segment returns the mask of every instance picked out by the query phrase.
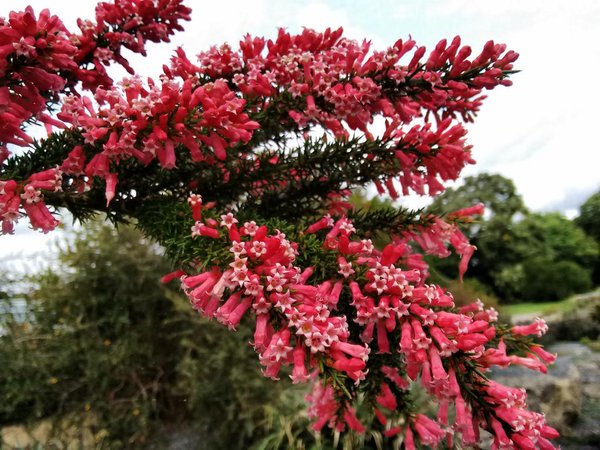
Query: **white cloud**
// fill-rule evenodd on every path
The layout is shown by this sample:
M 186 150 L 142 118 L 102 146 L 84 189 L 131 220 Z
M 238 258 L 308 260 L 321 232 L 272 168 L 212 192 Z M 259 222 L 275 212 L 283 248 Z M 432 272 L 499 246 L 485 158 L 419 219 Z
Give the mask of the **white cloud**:
M 430 46 L 437 38 L 458 34 L 476 50 L 488 39 L 506 43 L 521 55 L 515 66 L 523 71 L 513 76 L 514 85 L 507 89 L 499 88 L 490 94 L 474 124 L 470 128 L 469 140 L 474 146 L 474 155 L 479 164 L 464 172 L 470 174 L 480 171 L 494 171 L 513 179 L 529 207 L 535 210 L 559 209 L 564 210 L 576 208 L 580 195 L 571 195 L 575 192 L 591 194 L 600 187 L 600 154 L 596 138 L 597 106 L 600 102 L 600 90 L 594 86 L 594 77 L 600 70 L 600 53 L 596 47 L 600 39 L 600 28 L 596 25 L 600 12 L 600 2 L 584 0 L 575 3 L 562 0 L 546 1 L 540 0 L 491 2 L 487 1 L 449 0 L 417 1 L 400 5 L 396 10 L 398 20 L 413 24 Z
M 600 102 L 600 90 L 593 88 L 588 76 L 600 72 L 600 53 L 592 49 L 592 45 L 600 40 L 600 33 L 589 11 L 580 11 L 578 16 L 566 18 L 558 7 L 555 15 L 547 16 L 533 26 L 514 31 L 509 37 L 510 45 L 522 53 L 517 65 L 524 71 L 514 77 L 515 85 L 506 91 L 498 94 L 485 106 L 485 112 L 473 128 L 472 137 L 481 155 L 481 168 L 498 171 L 514 179 L 528 206 L 534 209 L 548 209 L 559 203 L 568 196 L 569 191 L 585 189 L 590 193 L 600 185 L 600 159 L 595 130 L 597 126 L 596 107 Z M 578 205 L 563 205 L 572 208 Z

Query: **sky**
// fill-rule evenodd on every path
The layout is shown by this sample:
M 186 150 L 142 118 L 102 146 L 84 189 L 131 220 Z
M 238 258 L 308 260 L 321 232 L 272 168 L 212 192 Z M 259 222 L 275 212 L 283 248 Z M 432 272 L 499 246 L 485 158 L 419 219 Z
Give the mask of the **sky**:
M 170 44 L 148 45 L 148 59 L 133 55 L 129 59 L 141 75 L 157 76 L 177 46 L 182 46 L 191 56 L 213 45 L 228 42 L 234 46 L 245 33 L 275 38 L 277 27 L 285 27 L 292 33 L 307 27 L 322 30 L 328 27 L 343 27 L 347 37 L 371 40 L 375 48 L 382 49 L 409 35 L 430 49 L 442 38 L 452 39 L 456 34 L 477 53 L 488 39 L 503 43 L 521 55 L 515 67 L 522 71 L 512 77 L 514 85 L 509 88 L 499 87 L 490 92 L 474 124 L 470 125 L 468 138 L 477 164 L 466 169 L 462 175 L 473 175 L 480 172 L 498 173 L 513 180 L 528 207 L 534 211 L 560 211 L 571 217 L 576 216 L 578 206 L 600 188 L 600 147 L 597 135 L 599 129 L 597 107 L 600 103 L 600 90 L 596 78 L 600 70 L 600 3 L 596 0 L 505 0 L 501 2 L 458 0 L 309 0 L 305 1 L 277 0 L 222 0 L 211 2 L 187 0 L 186 4 L 192 8 L 192 21 L 184 23 L 185 31 L 174 36 Z M 76 17 L 93 18 L 95 2 L 86 0 L 12 0 L 0 3 L 0 16 L 7 16 L 10 9 L 19 10 L 31 5 L 36 13 L 46 7 L 59 16 L 70 30 L 75 30 Z M 13 258 L 45 249 L 54 236 L 30 232 L 23 220 L 14 236 L 0 236 L 0 258 L 9 255 Z M 406 202 L 409 206 L 420 206 L 422 201 L 412 199 Z

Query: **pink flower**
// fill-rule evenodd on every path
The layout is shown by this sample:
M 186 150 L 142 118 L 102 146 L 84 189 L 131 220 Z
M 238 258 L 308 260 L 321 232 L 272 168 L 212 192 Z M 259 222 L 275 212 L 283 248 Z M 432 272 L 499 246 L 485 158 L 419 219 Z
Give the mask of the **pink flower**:
M 357 418 L 354 411 L 351 407 L 347 407 L 344 412 L 344 419 L 347 425 L 353 430 L 359 433 L 364 433 L 364 428 L 360 422 Z
M 437 446 L 441 440 L 445 437 L 445 433 L 435 421 L 422 414 L 417 414 L 412 424 L 414 428 L 417 432 L 422 443 L 431 446 Z
M 307 381 L 311 378 L 308 374 L 305 363 L 307 354 L 305 348 L 298 344 L 293 351 L 293 357 L 294 367 L 292 373 L 290 377 L 293 383 L 295 384 Z
M 356 272 L 352 269 L 352 264 L 347 261 L 344 257 L 340 256 L 338 259 L 339 269 L 338 273 L 347 278 L 353 274 Z
M 521 326 L 515 326 L 511 328 L 511 333 L 518 335 L 531 335 L 535 334 L 539 337 L 546 333 L 548 327 L 544 319 L 537 317 L 534 322 L 529 325 Z
M 395 397 L 390 389 L 389 385 L 385 383 L 382 383 L 381 388 L 381 392 L 376 398 L 378 403 L 385 408 L 391 410 L 395 410 L 397 407 L 397 402 Z

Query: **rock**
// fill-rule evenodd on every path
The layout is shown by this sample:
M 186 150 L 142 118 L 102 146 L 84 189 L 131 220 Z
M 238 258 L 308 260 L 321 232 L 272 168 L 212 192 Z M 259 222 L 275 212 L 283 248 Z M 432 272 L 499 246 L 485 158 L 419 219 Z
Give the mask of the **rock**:
M 540 394 L 540 410 L 546 414 L 547 419 L 550 424 L 556 424 L 557 429 L 564 434 L 568 434 L 570 430 L 576 423 L 581 413 L 582 403 L 582 393 L 580 381 L 575 377 L 566 379 L 556 378 L 552 377 L 552 381 L 545 384 Z M 577 373 L 577 369 L 573 368 L 573 371 Z
M 12 449 L 31 448 L 38 444 L 48 442 L 52 429 L 51 421 L 45 420 L 30 428 L 23 426 L 10 426 L 2 428 L 0 432 L 1 438 L 0 443 L 2 448 Z
M 559 360 L 565 357 L 585 357 L 589 356 L 593 354 L 589 347 L 578 342 L 557 342 L 547 347 L 547 350 L 552 353 L 556 353 L 559 357 Z
M 528 396 L 528 404 L 531 409 L 545 413 L 548 423 L 557 429 L 563 434 L 569 434 L 571 429 L 576 423 L 580 415 L 582 406 L 582 389 L 579 370 L 572 363 L 564 367 L 559 366 L 548 375 L 536 373 L 521 367 L 510 367 L 506 370 L 494 372 L 493 379 L 509 386 L 526 388 Z
M 97 421 L 93 414 L 86 414 L 82 421 L 75 418 L 65 418 L 58 421 L 42 420 L 30 426 L 21 425 L 4 427 L 0 431 L 0 449 L 13 450 L 35 448 L 48 448 L 64 450 L 91 450 L 97 448 L 98 437 L 102 437 L 102 430 L 97 434 L 92 433 Z
M 556 363 L 550 366 L 548 376 L 517 366 L 511 366 L 506 369 L 494 371 L 492 377 L 503 384 L 525 388 L 528 393 L 528 405 L 534 410 L 546 413 L 548 423 L 558 429 L 562 435 L 558 442 L 564 450 L 585 450 L 600 449 L 600 435 L 600 353 L 593 352 L 586 346 L 578 342 L 558 342 L 549 346 L 547 350 L 558 355 Z

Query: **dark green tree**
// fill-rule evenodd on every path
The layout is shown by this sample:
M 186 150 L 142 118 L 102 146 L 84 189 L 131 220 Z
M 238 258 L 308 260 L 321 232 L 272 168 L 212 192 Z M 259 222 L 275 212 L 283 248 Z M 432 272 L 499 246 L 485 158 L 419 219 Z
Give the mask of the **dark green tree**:
M 513 219 L 519 214 L 523 215 L 528 213 L 521 196 L 518 193 L 513 181 L 498 174 L 481 173 L 475 176 L 466 177 L 464 184 L 456 188 L 451 188 L 435 199 L 429 208 L 430 212 L 453 211 L 468 207 L 481 202 L 485 205 L 485 214 L 479 221 L 465 225 L 465 232 L 469 237 L 471 241 L 478 249 L 471 260 L 468 275 L 495 289 L 494 274 L 501 270 L 503 265 L 514 263 L 519 260 L 510 249 L 515 240 L 513 228 Z M 446 276 L 456 277 L 456 257 L 451 257 L 444 260 L 431 261 L 440 272 Z
M 31 285 L 25 306 L 29 320 L 23 324 L 18 318 L 5 317 L 3 328 L 7 329 L 0 347 L 0 395 L 4 400 L 0 408 L 1 423 L 20 422 L 47 417 L 88 412 L 100 417 L 100 429 L 106 426 L 109 436 L 127 446 L 141 439 L 149 430 L 148 421 L 161 410 L 173 409 L 174 393 L 168 391 L 177 361 L 174 326 L 164 321 L 174 312 L 171 303 L 165 299 L 165 291 L 156 280 L 168 270 L 168 265 L 140 234 L 124 227 L 119 236 L 110 228 L 97 226 L 93 230 L 79 232 L 70 243 L 64 243 L 58 257 L 58 271 L 51 268 L 27 282 Z
M 510 179 L 498 174 L 481 173 L 475 176 L 466 177 L 463 184 L 455 188 L 450 188 L 433 200 L 430 211 L 444 212 L 458 210 L 479 203 L 484 203 L 486 210 L 486 217 L 500 217 L 510 220 L 518 213 L 526 213 L 527 211 L 521 196 L 517 192 L 514 182 Z
M 587 199 L 580 207 L 580 215 L 575 219 L 575 223 L 583 229 L 588 235 L 592 237 L 598 242 L 600 242 L 600 190 Z
M 543 256 L 527 258 L 520 263 L 506 267 L 496 278 L 496 282 L 502 291 L 507 302 L 518 301 L 541 302 L 561 300 L 573 294 L 588 291 L 592 286 L 590 272 L 575 262 L 567 260 L 553 260 Z
M 529 215 L 513 225 L 512 234 L 507 236 L 510 240 L 506 243 L 508 252 L 494 274 L 494 286 L 505 301 L 513 302 L 522 300 L 531 301 L 545 301 L 558 300 L 572 294 L 586 291 L 592 287 L 591 273 L 598 257 L 598 244 L 588 236 L 573 222 L 558 213 L 541 213 Z M 487 236 L 482 235 L 483 249 L 488 242 L 495 245 Z
M 600 190 L 590 197 L 581 205 L 579 217 L 575 218 L 575 223 L 579 226 L 590 236 L 595 239 L 595 240 L 600 250 Z M 595 285 L 600 285 L 600 254 L 598 254 L 596 263 L 593 270 L 592 278 Z
M 584 233 L 576 224 L 559 213 L 541 213 L 529 215 L 514 225 L 515 239 L 513 250 L 520 259 L 542 256 L 549 260 L 559 260 L 570 261 L 588 269 L 594 266 L 598 257 L 598 246 L 595 241 Z

